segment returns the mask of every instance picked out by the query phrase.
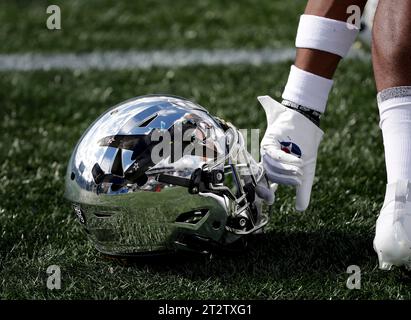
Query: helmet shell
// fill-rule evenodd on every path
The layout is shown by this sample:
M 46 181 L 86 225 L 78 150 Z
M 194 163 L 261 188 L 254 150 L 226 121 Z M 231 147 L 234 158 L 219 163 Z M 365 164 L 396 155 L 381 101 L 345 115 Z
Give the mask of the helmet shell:
M 65 197 L 72 202 L 80 222 L 99 251 L 112 255 L 122 255 L 155 253 L 189 246 L 186 237 L 194 237 L 201 240 L 216 242 L 223 241 L 228 209 L 228 203 L 225 198 L 211 193 L 189 194 L 184 187 L 159 182 L 156 178 L 159 173 L 166 173 L 177 177 L 190 178 L 194 171 L 211 160 L 207 157 L 188 154 L 168 156 L 157 162 L 153 162 L 151 154 L 158 142 L 152 140 L 153 132 L 170 131 L 177 123 L 192 126 L 195 140 L 204 128 L 211 130 L 213 155 L 224 156 L 225 150 L 225 141 L 224 130 L 218 121 L 199 105 L 183 98 L 164 95 L 151 95 L 134 98 L 114 106 L 99 117 L 84 133 L 77 144 L 68 163 L 65 187 Z

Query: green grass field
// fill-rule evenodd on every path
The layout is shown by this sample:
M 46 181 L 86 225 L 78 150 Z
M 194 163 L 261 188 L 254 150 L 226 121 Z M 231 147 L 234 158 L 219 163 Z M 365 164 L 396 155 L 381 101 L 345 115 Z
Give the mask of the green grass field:
M 239 128 L 265 128 L 265 116 L 255 97 L 268 93 L 278 99 L 285 84 L 291 62 L 258 66 L 243 65 L 173 68 L 154 68 L 150 70 L 106 71 L 70 71 L 0 72 L 0 299 L 253 299 L 410 299 L 410 276 L 400 270 L 381 272 L 372 245 L 374 226 L 385 191 L 385 173 L 382 139 L 379 127 L 370 62 L 348 60 L 341 65 L 322 126 L 326 134 L 320 148 L 316 182 L 310 209 L 303 213 L 294 212 L 294 191 L 290 188 L 280 187 L 267 233 L 252 238 L 249 250 L 236 256 L 217 255 L 211 260 L 195 259 L 142 262 L 126 265 L 103 258 L 86 239 L 69 205 L 63 198 L 65 168 L 72 149 L 82 133 L 95 118 L 110 106 L 128 98 L 149 93 L 171 93 L 192 99 L 205 106 L 214 114 L 232 122 Z M 197 48 L 279 48 L 292 46 L 297 20 L 305 1 L 286 1 L 262 0 L 257 7 L 252 0 L 243 0 L 230 4 L 209 0 L 193 2 L 182 0 L 170 2 L 149 0 L 129 1 L 55 1 L 62 6 L 63 31 L 48 31 L 45 27 L 45 8 L 49 1 L 21 1 L 0 4 L 0 51 L 4 53 L 45 52 L 86 52 L 98 50 Z M 60 265 L 62 274 L 62 289 L 51 291 L 46 288 L 46 270 L 49 265 Z M 354 264 L 362 269 L 362 287 L 359 291 L 346 289 L 347 267 Z

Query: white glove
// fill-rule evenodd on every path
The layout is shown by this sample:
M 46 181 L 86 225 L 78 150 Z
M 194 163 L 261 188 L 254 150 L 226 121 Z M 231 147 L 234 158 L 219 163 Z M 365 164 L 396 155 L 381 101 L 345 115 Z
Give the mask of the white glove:
M 296 201 L 295 208 L 299 211 L 303 211 L 308 207 L 315 173 L 318 146 L 321 141 L 324 132 L 319 128 L 310 120 L 298 112 L 286 107 L 267 96 L 261 96 L 257 98 L 266 112 L 267 122 L 267 129 L 265 134 L 261 143 L 261 152 L 264 168 L 269 180 L 279 184 L 292 185 L 296 186 Z

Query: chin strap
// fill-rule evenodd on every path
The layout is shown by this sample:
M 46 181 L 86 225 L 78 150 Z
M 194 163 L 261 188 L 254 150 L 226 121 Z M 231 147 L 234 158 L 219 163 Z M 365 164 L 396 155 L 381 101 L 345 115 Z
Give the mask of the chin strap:
M 189 188 L 191 183 L 191 179 L 184 178 L 170 175 L 163 174 L 159 174 L 157 178 L 157 181 L 165 184 L 171 184 L 183 187 Z
M 221 192 L 227 187 L 215 186 L 224 182 L 224 171 L 220 170 L 205 171 L 199 168 L 192 173 L 191 178 L 185 178 L 179 177 L 172 175 L 162 174 L 158 174 L 157 181 L 167 184 L 171 184 L 188 188 L 189 193 L 193 194 L 197 194 L 200 192 L 209 192 L 221 194 Z M 232 193 L 226 196 L 233 197 Z

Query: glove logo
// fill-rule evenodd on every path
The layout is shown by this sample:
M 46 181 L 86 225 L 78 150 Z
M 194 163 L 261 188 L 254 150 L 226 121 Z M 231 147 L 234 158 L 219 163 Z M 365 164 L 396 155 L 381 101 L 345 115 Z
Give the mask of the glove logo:
M 291 154 L 300 158 L 302 154 L 301 150 L 299 146 L 292 142 L 280 142 L 281 148 L 281 150 L 289 154 Z

